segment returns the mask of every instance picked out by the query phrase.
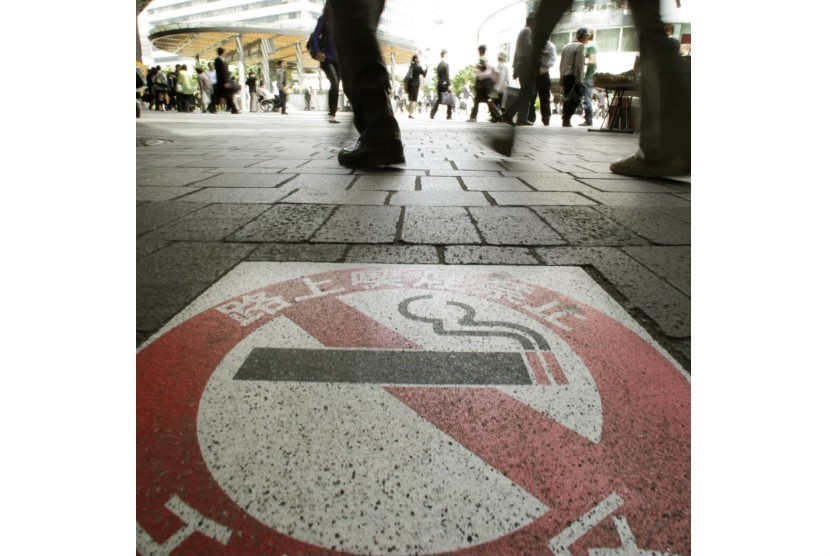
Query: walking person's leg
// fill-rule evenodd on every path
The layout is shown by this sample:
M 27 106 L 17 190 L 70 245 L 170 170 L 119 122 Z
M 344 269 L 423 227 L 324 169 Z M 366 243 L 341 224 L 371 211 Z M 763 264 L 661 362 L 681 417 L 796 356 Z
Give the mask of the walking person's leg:
M 403 147 L 400 137 L 400 130 L 389 100 L 389 75 L 381 55 L 377 39 L 377 27 L 384 5 L 384 0 L 341 0 L 325 4 L 333 16 L 334 34 L 345 91 L 353 107 L 355 127 L 361 135 L 356 147 L 350 150 L 342 149 L 337 160 L 344 166 L 363 166 L 372 167 L 405 162 Z
M 611 172 L 628 175 L 650 177 L 687 174 L 691 172 L 691 105 L 690 76 L 681 59 L 665 34 L 660 14 L 660 0 L 630 0 L 632 13 L 640 43 L 640 56 L 641 78 L 640 88 L 641 108 L 639 149 L 636 154 L 610 164 Z
M 582 103 L 584 108 L 584 121 L 582 125 L 592 125 L 593 119 L 593 102 L 592 98 L 593 92 L 593 81 L 590 79 L 583 79 Z
M 551 112 L 551 104 L 550 100 L 551 92 L 551 82 L 549 73 L 545 72 L 537 77 L 536 87 L 540 103 L 540 112 L 543 125 L 548 126 L 550 122 Z
M 341 73 L 339 63 L 335 61 L 329 61 L 327 60 L 321 63 L 321 67 L 330 83 L 330 87 L 328 93 L 328 107 L 329 121 L 333 123 L 338 123 L 335 118 L 337 110 L 339 97 L 339 92 L 341 80 Z

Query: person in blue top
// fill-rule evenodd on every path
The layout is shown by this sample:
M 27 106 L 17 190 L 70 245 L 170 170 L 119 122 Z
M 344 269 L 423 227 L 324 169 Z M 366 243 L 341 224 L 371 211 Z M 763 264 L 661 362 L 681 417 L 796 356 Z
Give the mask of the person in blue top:
M 328 98 L 329 113 L 328 117 L 330 123 L 338 123 L 336 116 L 341 78 L 341 72 L 335 43 L 331 36 L 331 29 L 327 22 L 325 13 L 318 18 L 316 27 L 311 38 L 309 51 L 312 57 L 320 62 L 320 66 L 330 83 Z

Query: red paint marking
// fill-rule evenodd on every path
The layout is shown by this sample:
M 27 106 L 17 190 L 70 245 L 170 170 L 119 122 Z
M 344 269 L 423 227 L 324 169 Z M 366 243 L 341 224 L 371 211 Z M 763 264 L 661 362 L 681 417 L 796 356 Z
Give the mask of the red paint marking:
M 618 513 L 625 516 L 641 548 L 690 554 L 690 385 L 666 359 L 634 333 L 602 313 L 544 288 L 532 286 L 534 292 L 522 302 L 529 307 L 555 300 L 578 307 L 585 319 L 568 319 L 571 332 L 562 332 L 521 306 L 502 300 L 490 300 L 533 318 L 566 340 L 590 369 L 601 395 L 604 424 L 601 441 L 596 445 L 497 390 L 488 388 L 457 388 L 387 387 L 388 391 L 551 508 L 546 515 L 527 526 L 491 542 L 454 553 L 510 555 L 548 553 L 547 542 L 613 491 L 626 502 Z M 195 534 L 180 545 L 175 554 L 310 554 L 338 554 L 332 550 L 310 545 L 265 526 L 233 502 L 215 481 L 204 462 L 197 436 L 198 405 L 210 376 L 230 350 L 257 328 L 283 313 L 333 347 L 419 347 L 371 319 L 356 319 L 354 310 L 333 298 L 316 298 L 244 326 L 211 308 L 167 332 L 137 355 L 137 485 L 136 514 L 138 524 L 159 543 L 165 541 L 183 525 L 164 505 L 174 493 L 206 517 L 234 530 L 227 547 Z M 589 548 L 619 546 L 613 526 L 608 519 L 570 547 L 575 556 L 585 556 Z M 255 290 L 291 301 L 310 292 L 299 278 Z M 315 275 L 319 283 L 331 278 L 331 289 L 343 287 L 347 294 L 366 290 L 351 283 L 351 269 Z M 397 272 L 407 288 L 412 286 L 425 270 L 414 267 Z M 487 278 L 469 274 L 468 281 L 486 284 Z M 343 309 L 349 309 L 349 318 L 336 316 Z
M 554 354 L 550 352 L 543 352 L 542 355 L 550 371 L 554 381 L 558 385 L 562 386 L 570 384 L 568 380 L 557 360 Z
M 535 378 L 537 384 L 542 385 L 548 385 L 550 382 L 547 377 L 538 356 L 535 352 L 525 351 L 525 355 Z
M 402 349 L 420 349 L 419 345 L 414 343 L 349 305 L 334 297 L 324 297 L 308 301 L 285 310 L 285 315 L 327 347 L 348 347 Z

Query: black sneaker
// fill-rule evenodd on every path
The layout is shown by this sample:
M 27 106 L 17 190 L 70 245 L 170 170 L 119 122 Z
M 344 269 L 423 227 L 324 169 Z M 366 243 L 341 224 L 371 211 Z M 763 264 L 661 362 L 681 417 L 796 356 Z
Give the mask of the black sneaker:
M 370 145 L 359 139 L 355 148 L 351 150 L 344 149 L 339 152 L 338 157 L 338 162 L 342 165 L 348 167 L 380 167 L 395 164 L 405 163 L 405 159 L 402 142 L 398 139 L 393 139 L 389 140 L 377 142 Z

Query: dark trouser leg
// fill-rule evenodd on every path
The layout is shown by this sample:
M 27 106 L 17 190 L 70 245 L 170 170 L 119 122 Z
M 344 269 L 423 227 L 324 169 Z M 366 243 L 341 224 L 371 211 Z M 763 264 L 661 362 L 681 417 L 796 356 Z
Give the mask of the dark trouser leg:
M 330 83 L 330 88 L 328 92 L 328 99 L 329 115 L 334 116 L 337 112 L 339 92 L 341 78 L 341 74 L 338 62 L 336 61 L 325 61 L 321 63 L 321 67 L 323 70 Z
M 572 75 L 567 75 L 562 78 L 561 83 L 563 90 L 564 101 L 563 106 L 562 121 L 563 125 L 569 125 L 571 118 L 575 111 L 578 103 L 569 100 L 569 94 L 576 85 L 576 78 Z
M 550 97 L 551 84 L 549 72 L 544 73 L 539 75 L 536 80 L 536 90 L 537 90 L 540 102 L 540 111 L 543 124 L 548 125 L 550 121 L 551 112 Z
M 326 5 L 333 17 L 334 35 L 342 74 L 344 89 L 353 107 L 355 125 L 361 135 L 361 140 L 381 141 L 400 138 L 399 127 L 387 95 L 389 83 L 388 73 L 381 57 L 376 35 L 378 22 L 384 6 L 384 0 L 339 0 Z
M 684 69 L 682 61 L 666 36 L 660 16 L 660 0 L 632 0 L 630 4 L 640 42 L 641 96 L 640 149 L 646 161 L 657 163 L 669 158 L 682 157 L 690 161 L 691 151 L 690 109 L 691 105 L 689 75 Z
M 446 92 L 439 89 L 437 92 L 437 98 L 432 107 L 430 114 L 430 119 L 434 118 L 435 115 L 441 102 L 442 93 Z M 449 106 L 448 109 L 449 111 Z
M 327 13 L 332 16 L 333 32 L 342 74 L 344 90 L 353 108 L 355 126 L 360 134 L 358 145 L 352 150 L 342 149 L 338 155 L 338 163 L 348 167 L 375 167 L 406 162 L 400 135 L 400 130 L 391 105 L 389 95 L 389 76 L 381 56 L 377 38 L 377 27 L 384 5 L 384 0 L 336 0 L 326 4 Z

